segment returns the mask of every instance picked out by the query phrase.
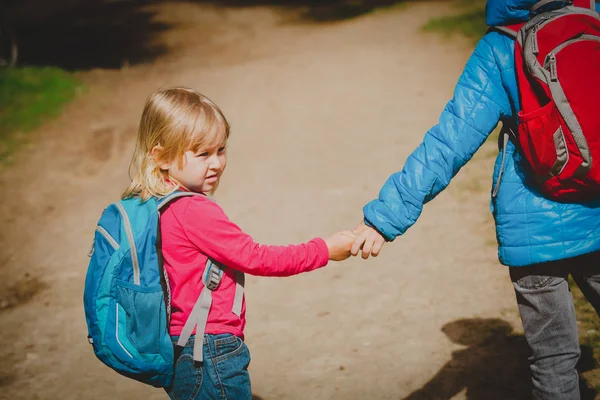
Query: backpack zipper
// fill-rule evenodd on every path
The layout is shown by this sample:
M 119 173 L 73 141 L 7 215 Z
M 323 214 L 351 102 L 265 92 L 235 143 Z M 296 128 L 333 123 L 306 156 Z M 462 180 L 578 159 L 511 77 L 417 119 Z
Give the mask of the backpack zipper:
M 555 82 L 558 81 L 557 70 L 557 62 L 556 57 L 559 52 L 569 45 L 576 42 L 585 41 L 591 41 L 600 42 L 600 37 L 593 35 L 588 34 L 584 34 L 577 38 L 569 40 L 559 45 L 546 55 L 544 62 L 544 68 L 549 71 L 550 75 L 550 79 Z
M 544 63 L 544 67 L 548 66 L 550 54 L 554 56 L 567 46 L 575 42 L 582 41 L 596 41 L 600 42 L 600 37 L 595 35 L 587 34 L 580 35 L 581 36 L 567 41 L 554 48 L 551 52 L 549 52 L 545 59 Z

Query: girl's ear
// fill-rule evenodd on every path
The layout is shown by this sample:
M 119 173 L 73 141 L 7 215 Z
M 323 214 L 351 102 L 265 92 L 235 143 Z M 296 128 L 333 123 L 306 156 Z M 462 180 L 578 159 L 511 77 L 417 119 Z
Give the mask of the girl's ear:
M 170 168 L 171 163 L 166 163 L 168 162 L 161 161 L 161 155 L 163 152 L 163 147 L 159 145 L 157 145 L 152 148 L 150 155 L 151 157 L 161 170 L 168 171 Z

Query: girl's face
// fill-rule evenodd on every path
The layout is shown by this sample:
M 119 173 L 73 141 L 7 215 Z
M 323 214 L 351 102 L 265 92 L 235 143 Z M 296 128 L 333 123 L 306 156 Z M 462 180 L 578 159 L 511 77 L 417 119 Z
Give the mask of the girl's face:
M 197 153 L 189 150 L 184 153 L 183 160 L 183 166 L 179 169 L 178 160 L 174 160 L 173 162 L 163 165 L 162 168 L 168 170 L 169 175 L 189 190 L 195 192 L 208 193 L 212 193 L 218 185 L 220 178 L 226 167 L 227 161 L 226 147 L 211 146 L 213 147 L 201 148 Z

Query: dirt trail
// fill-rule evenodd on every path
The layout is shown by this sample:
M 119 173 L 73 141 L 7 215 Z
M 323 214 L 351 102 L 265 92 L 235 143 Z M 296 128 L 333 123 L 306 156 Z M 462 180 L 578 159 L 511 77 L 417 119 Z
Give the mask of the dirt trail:
M 164 399 L 164 393 L 119 376 L 96 360 L 87 342 L 81 299 L 90 240 L 102 207 L 116 199 L 128 181 L 126 171 L 144 98 L 159 86 L 185 85 L 201 90 L 220 105 L 232 124 L 229 166 L 216 198 L 231 218 L 262 243 L 286 244 L 353 227 L 361 220 L 361 206 L 374 197 L 389 174 L 397 170 L 442 109 L 470 52 L 467 43 L 419 33 L 420 28 L 431 16 L 445 13 L 449 6 L 433 2 L 394 8 L 336 24 L 285 24 L 280 14 L 266 8 L 228 10 L 190 3 L 155 6 L 157 18 L 174 26 L 160 37 L 171 51 L 151 64 L 128 67 L 118 71 L 98 70 L 79 74 L 89 88 L 60 118 L 45 125 L 37 134 L 38 142 L 24 151 L 15 166 L 0 172 L 3 201 L 0 209 L 1 285 L 2 293 L 27 276 L 39 278 L 39 291 L 31 301 L 0 311 L 0 397 L 8 399 Z M 247 285 L 248 318 L 247 341 L 253 356 L 251 371 L 254 392 L 263 399 L 402 399 L 422 388 L 413 398 L 505 399 L 524 379 L 516 367 L 522 344 L 507 335 L 518 322 L 506 268 L 498 265 L 488 208 L 488 189 L 493 147 L 491 142 L 440 197 L 426 207 L 421 220 L 404 236 L 385 246 L 381 256 L 367 262 L 356 259 L 291 279 L 248 278 Z

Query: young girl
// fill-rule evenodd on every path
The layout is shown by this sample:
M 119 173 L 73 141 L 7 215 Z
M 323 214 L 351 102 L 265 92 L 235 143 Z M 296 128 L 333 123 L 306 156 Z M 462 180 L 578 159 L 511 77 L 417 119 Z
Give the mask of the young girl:
M 174 382 L 168 393 L 171 399 L 251 399 L 251 386 L 247 369 L 250 362 L 250 356 L 244 341 L 245 303 L 241 297 L 239 313 L 234 312 L 234 302 L 240 286 L 240 273 L 264 276 L 290 276 L 325 266 L 329 260 L 341 261 L 349 257 L 354 235 L 349 231 L 337 233 L 325 240 L 317 238 L 302 244 L 286 246 L 260 245 L 229 220 L 221 208 L 210 197 L 198 195 L 182 197 L 172 202 L 162 211 L 160 227 L 162 255 L 171 293 L 171 310 L 170 333 L 175 344 L 183 333 L 185 323 L 193 310 L 203 286 L 203 274 L 206 264 L 212 262 L 225 267 L 218 288 L 211 292 L 212 297 L 203 337 L 191 337 L 180 353 L 176 352 Z M 208 98 L 193 90 L 178 87 L 157 92 L 148 97 L 141 119 L 136 146 L 130 168 L 132 181 L 122 198 L 137 196 L 143 198 L 162 197 L 175 191 L 184 191 L 210 195 L 216 191 L 227 162 L 227 142 L 230 132 L 228 123 L 220 109 Z M 200 342 L 200 357 L 193 353 L 195 341 Z

